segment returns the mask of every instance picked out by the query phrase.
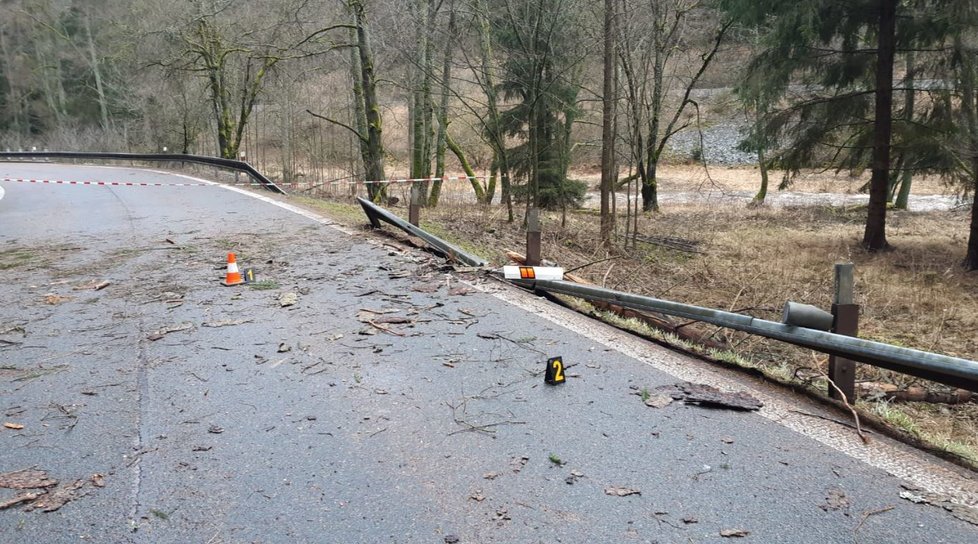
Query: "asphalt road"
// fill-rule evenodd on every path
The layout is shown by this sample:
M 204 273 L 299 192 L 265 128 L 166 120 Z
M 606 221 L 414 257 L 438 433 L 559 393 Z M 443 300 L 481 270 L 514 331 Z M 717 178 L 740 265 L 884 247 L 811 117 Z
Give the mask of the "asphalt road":
M 0 177 L 162 183 L 170 186 L 53 185 L 0 180 L 0 421 L 23 429 L 0 427 L 0 474 L 28 468 L 45 470 L 72 499 L 56 511 L 28 510 L 30 502 L 0 510 L 0 542 L 225 543 L 264 542 L 759 542 L 978 542 L 978 530 L 955 505 L 978 501 L 978 485 L 972 475 L 873 434 L 867 447 L 845 426 L 820 418 L 846 419 L 762 385 L 596 324 L 484 276 L 452 272 L 439 259 L 360 230 L 350 232 L 277 205 L 278 201 L 166 174 L 134 169 L 0 163 Z M 767 404 L 758 414 L 681 405 L 648 408 L 636 392 L 686 380 L 751 392 Z M 257 272 L 257 286 L 221 287 L 226 252 Z M 559 386 L 543 385 L 544 360 L 558 354 L 568 366 L 568 382 Z M 0 489 L 0 505 L 23 491 Z

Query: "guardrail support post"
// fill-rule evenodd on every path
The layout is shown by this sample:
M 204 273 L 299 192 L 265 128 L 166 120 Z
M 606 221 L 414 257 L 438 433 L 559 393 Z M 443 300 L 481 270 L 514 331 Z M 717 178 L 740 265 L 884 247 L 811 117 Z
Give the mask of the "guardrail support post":
M 419 226 L 420 222 L 420 213 L 422 202 L 422 185 L 418 182 L 413 182 L 410 193 L 409 214 L 409 223 L 415 226 Z
M 527 243 L 525 264 L 529 266 L 537 266 L 541 265 L 541 231 L 539 215 L 539 208 L 529 208 L 527 215 Z
M 832 309 L 834 320 L 832 332 L 853 337 L 858 336 L 858 324 L 859 306 L 854 303 L 853 291 L 854 287 L 853 264 L 835 264 L 835 288 Z M 844 394 L 849 403 L 855 403 L 855 363 L 850 360 L 832 355 L 829 359 L 829 377 Z M 831 398 L 841 398 L 838 392 L 830 383 L 828 392 Z

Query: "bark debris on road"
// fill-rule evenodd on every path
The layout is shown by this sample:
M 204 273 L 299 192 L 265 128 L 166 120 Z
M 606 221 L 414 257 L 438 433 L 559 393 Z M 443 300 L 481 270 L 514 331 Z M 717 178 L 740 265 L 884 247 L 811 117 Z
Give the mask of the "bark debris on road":
M 901 498 L 905 482 L 749 411 L 716 410 L 674 402 L 650 410 L 632 396 L 639 392 L 667 393 L 679 380 L 608 345 L 506 303 L 490 291 L 505 289 L 475 271 L 456 272 L 429 254 L 376 241 L 365 231 L 345 233 L 220 188 L 196 187 L 146 195 L 133 188 L 8 187 L 0 210 L 0 419 L 24 428 L 0 428 L 0 479 L 22 469 L 46 475 L 39 487 L 0 490 L 0 542 L 92 540 L 102 542 L 465 542 L 718 541 L 801 542 L 904 541 L 914 535 L 932 543 L 972 540 L 977 529 L 943 509 Z M 229 250 L 258 275 L 250 286 L 221 287 L 224 257 Z M 555 355 L 573 367 L 564 385 L 544 385 L 544 364 Z M 66 500 L 57 510 L 27 509 L 64 484 Z M 32 217 L 55 211 L 51 224 L 37 225 Z M 846 508 L 825 507 L 829 497 L 845 497 Z M 40 496 L 7 505 L 26 491 Z M 715 391 L 682 389 L 687 396 Z M 653 359 L 661 348 L 645 345 Z

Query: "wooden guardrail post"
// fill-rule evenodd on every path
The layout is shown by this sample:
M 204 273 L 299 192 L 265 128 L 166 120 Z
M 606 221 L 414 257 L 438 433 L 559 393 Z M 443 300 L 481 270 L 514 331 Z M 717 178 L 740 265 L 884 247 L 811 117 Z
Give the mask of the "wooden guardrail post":
M 525 255 L 526 257 L 525 264 L 529 266 L 537 266 L 541 265 L 541 228 L 538 208 L 529 208 L 527 215 L 527 246 Z
M 834 295 L 832 309 L 834 318 L 832 332 L 853 337 L 858 336 L 858 324 L 859 306 L 854 303 L 854 267 L 851 263 L 835 265 Z M 832 355 L 829 359 L 829 379 L 834 383 L 838 390 L 830 384 L 828 392 L 831 398 L 840 399 L 839 390 L 844 394 L 848 403 L 855 403 L 855 363 L 850 360 Z
M 422 188 L 420 182 L 413 182 L 410 191 L 409 214 L 409 223 L 415 226 L 419 226 L 420 222 L 420 211 L 422 206 L 423 194 Z

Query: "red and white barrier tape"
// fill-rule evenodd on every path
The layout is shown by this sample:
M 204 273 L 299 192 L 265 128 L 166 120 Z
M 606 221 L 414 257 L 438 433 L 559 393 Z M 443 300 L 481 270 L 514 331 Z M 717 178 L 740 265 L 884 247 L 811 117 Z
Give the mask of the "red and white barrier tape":
M 421 182 L 448 181 L 460 181 L 472 179 L 486 179 L 490 177 L 484 174 L 480 176 L 448 176 L 440 178 L 407 178 L 383 180 L 365 181 L 339 181 L 327 182 L 327 184 L 341 183 L 344 184 L 395 184 Z
M 89 181 L 50 180 L 44 179 L 12 178 L 4 177 L 0 181 L 4 181 L 21 183 L 44 184 L 79 185 L 106 186 L 124 186 L 157 187 L 201 187 L 214 185 L 203 183 L 160 183 L 138 182 Z M 246 184 L 237 183 L 229 185 L 262 185 L 260 184 Z

